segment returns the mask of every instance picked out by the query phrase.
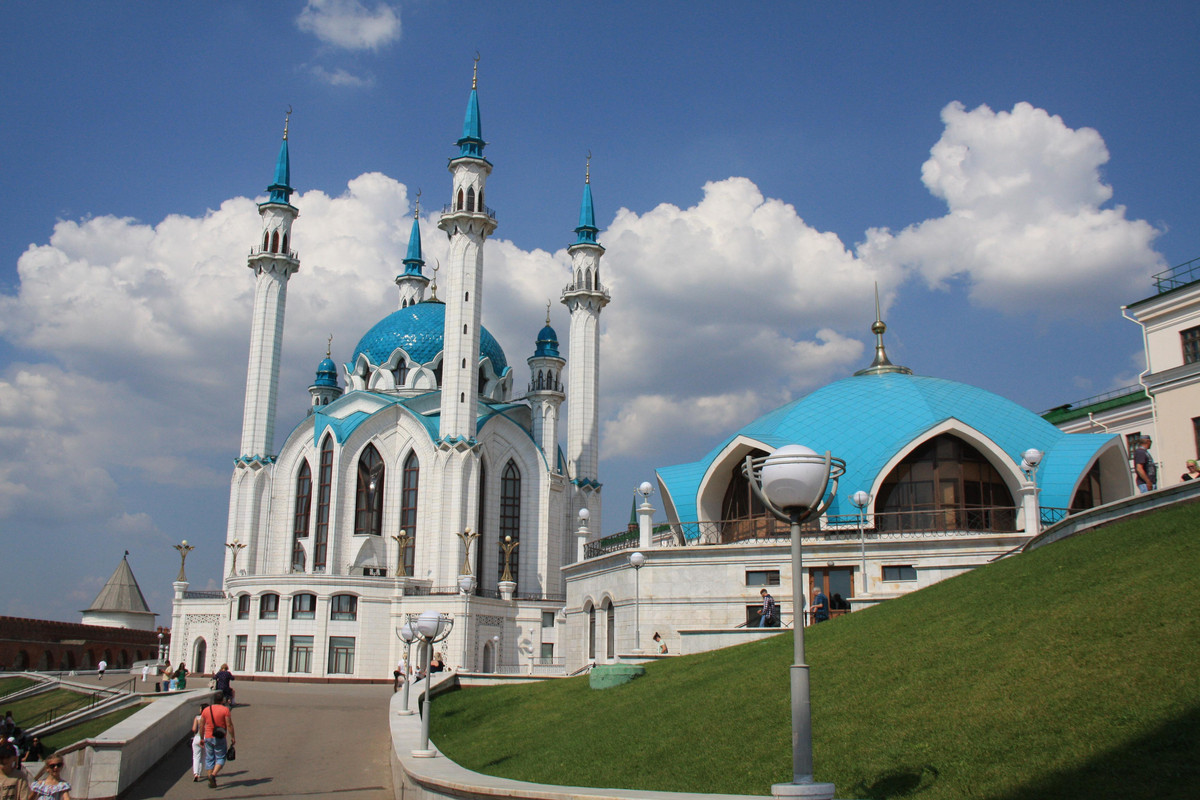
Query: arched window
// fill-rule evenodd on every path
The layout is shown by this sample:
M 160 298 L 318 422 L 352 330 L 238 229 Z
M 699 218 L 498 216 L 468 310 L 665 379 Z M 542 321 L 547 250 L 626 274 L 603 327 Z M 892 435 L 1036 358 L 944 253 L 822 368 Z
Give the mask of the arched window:
M 403 562 L 405 566 L 405 575 L 414 576 L 415 556 L 415 541 L 417 534 L 417 512 L 419 493 L 419 461 L 414 451 L 410 452 L 403 464 L 402 477 L 400 527 L 410 537 L 403 555 Z
M 357 596 L 346 594 L 338 594 L 331 597 L 330 610 L 330 619 L 336 621 L 352 621 L 357 619 Z
M 288 251 L 288 234 L 284 232 L 282 239 L 281 250 L 285 255 Z
M 306 458 L 303 463 L 296 482 L 296 496 L 294 514 L 292 567 L 293 571 L 303 572 L 305 567 L 305 559 L 304 550 L 300 540 L 308 538 L 311 512 L 312 484 L 310 467 Z
M 486 210 L 484 204 L 484 194 L 483 189 L 480 189 L 478 196 L 478 201 L 477 206 L 479 211 L 483 212 Z
M 264 231 L 264 236 L 262 248 L 264 252 L 268 251 L 269 247 L 269 232 Z
M 313 571 L 325 571 L 327 559 L 333 462 L 333 444 L 331 436 L 326 436 L 321 450 L 317 494 L 317 515 L 313 549 Z
M 296 620 L 311 619 L 315 619 L 316 595 L 309 593 L 302 593 L 293 596 L 292 601 L 292 605 L 291 618 Z
M 400 359 L 392 371 L 395 384 L 397 388 L 402 388 L 406 381 L 409 369 L 405 359 Z
M 502 473 L 501 479 L 499 544 L 502 548 L 509 536 L 514 544 L 520 540 L 520 519 L 521 475 L 514 461 L 510 459 Z M 512 579 L 518 581 L 519 548 L 514 548 L 508 558 Z M 504 550 L 500 549 L 499 574 L 503 575 L 505 559 Z
M 464 206 L 464 192 L 460 189 L 458 193 L 457 203 L 456 210 L 463 210 Z
M 279 235 L 278 231 L 272 232 L 271 241 L 271 253 L 279 253 Z
M 384 489 L 384 462 L 373 445 L 368 445 L 359 459 L 356 496 L 355 535 L 381 535 Z
M 586 285 L 588 290 L 594 289 L 593 273 L 591 269 L 586 270 Z
M 278 619 L 279 598 L 279 594 L 269 593 L 261 596 L 259 604 L 259 619 Z
M 467 205 L 467 211 L 471 212 L 475 211 L 475 192 L 473 187 L 468 188 L 466 199 Z
M 786 535 L 787 529 L 781 526 L 776 531 L 776 521 L 766 510 L 752 492 L 748 481 L 742 472 L 744 456 L 731 466 L 729 473 L 729 481 L 722 504 L 722 524 L 721 543 L 727 543 L 770 536 L 781 531 Z M 755 449 L 748 454 L 756 458 L 767 455 L 763 450 Z
M 587 612 L 588 616 L 588 659 L 596 660 L 596 611 L 595 607 L 589 604 Z
M 606 629 L 606 646 L 607 658 L 611 659 L 615 659 L 616 655 L 615 638 L 616 640 L 616 622 L 615 607 L 611 600 L 606 600 L 605 605 Z
M 954 435 L 942 434 L 922 444 L 902 460 L 883 481 L 878 492 L 875 520 L 878 530 L 927 530 L 931 531 L 968 530 L 1015 531 L 1016 515 L 1012 496 L 1000 474 L 979 450 Z

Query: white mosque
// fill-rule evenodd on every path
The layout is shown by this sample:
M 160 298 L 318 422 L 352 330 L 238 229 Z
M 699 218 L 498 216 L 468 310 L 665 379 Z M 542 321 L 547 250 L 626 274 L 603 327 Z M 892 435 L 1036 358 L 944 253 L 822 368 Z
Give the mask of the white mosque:
M 486 181 L 494 166 L 484 157 L 477 90 L 473 79 L 458 154 L 448 161 L 453 185 L 438 225 L 450 239 L 442 288 L 426 277 L 416 211 L 395 310 L 364 333 L 344 367 L 345 390 L 329 355 L 318 367 L 309 414 L 276 449 L 273 439 L 287 289 L 301 262 L 291 247 L 298 209 L 293 206 L 286 124 L 273 182 L 261 207 L 262 232 L 247 261 L 256 282 L 241 445 L 231 482 L 223 592 L 190 591 L 184 578 L 175 583 L 170 659 L 207 673 L 227 661 L 237 673 L 264 678 L 388 679 L 403 647 L 396 632 L 410 614 L 436 609 L 456 620 L 449 637 L 439 647 L 453 666 L 484 671 L 535 658 L 556 661 L 554 617 L 566 597 L 562 566 L 574 560 L 574 525 L 585 508 L 599 530 L 598 428 L 599 316 L 611 297 L 599 278 L 601 258 L 588 175 L 571 255 L 574 273 L 561 298 L 570 315 L 569 354 L 563 358 L 548 315 L 527 360 L 533 378 L 523 399 L 513 397 L 513 371 L 500 345 L 481 323 L 485 240 L 498 225 L 485 200 Z M 569 398 L 565 454 L 558 445 L 561 411 Z

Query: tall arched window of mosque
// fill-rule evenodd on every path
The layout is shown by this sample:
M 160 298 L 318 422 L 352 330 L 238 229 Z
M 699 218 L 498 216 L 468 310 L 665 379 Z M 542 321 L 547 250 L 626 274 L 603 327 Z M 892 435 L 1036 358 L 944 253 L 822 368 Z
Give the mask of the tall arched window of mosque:
M 384 462 L 373 445 L 368 445 L 359 459 L 358 466 L 356 498 L 355 535 L 381 535 L 384 488 Z
M 333 445 L 332 436 L 327 435 L 323 442 L 320 457 L 317 498 L 317 516 L 314 535 L 312 564 L 314 571 L 324 571 L 327 565 L 327 560 L 330 514 L 330 506 L 333 464 Z
M 466 199 L 467 206 L 467 211 L 471 212 L 475 211 L 475 192 L 473 187 L 469 187 L 467 192 Z
M 502 547 L 511 536 L 511 543 L 520 541 L 520 521 L 521 477 L 520 472 L 513 460 L 509 460 L 502 473 L 501 480 L 500 511 L 499 543 Z M 519 548 L 514 548 L 508 558 L 512 579 L 518 582 Z M 502 549 L 500 556 L 499 572 L 503 575 L 505 554 Z
M 305 459 L 297 476 L 296 482 L 293 533 L 292 571 L 303 572 L 305 568 L 305 555 L 301 540 L 308 538 L 311 513 L 312 497 L 312 486 L 311 473 L 308 461 Z
M 402 479 L 400 527 L 411 539 L 407 542 L 403 558 L 407 575 L 413 575 L 415 547 L 417 535 L 417 511 L 419 495 L 419 461 L 414 451 L 410 452 L 403 463 L 402 470 Z

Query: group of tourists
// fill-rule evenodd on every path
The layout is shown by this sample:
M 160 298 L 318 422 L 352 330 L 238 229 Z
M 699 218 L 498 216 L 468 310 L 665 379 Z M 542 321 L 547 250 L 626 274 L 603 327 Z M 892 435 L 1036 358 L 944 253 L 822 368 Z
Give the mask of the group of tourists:
M 832 616 L 831 612 L 844 612 L 850 610 L 850 603 L 839 593 L 834 593 L 831 599 L 827 598 L 821 586 L 815 586 L 810 611 L 814 624 L 829 620 Z M 759 591 L 762 600 L 757 627 L 779 627 L 781 623 L 778 606 L 775 600 L 765 588 Z
M 0 741 L 0 800 L 31 800 L 35 798 L 47 798 L 51 800 L 70 800 L 70 784 L 61 778 L 64 762 L 62 757 L 54 754 L 47 757 L 38 737 L 32 737 L 32 745 L 23 752 L 17 745 L 18 736 L 10 736 Z M 32 779 L 21 761 L 29 762 L 45 759 L 42 769 Z M 4 719 L 4 723 L 11 723 L 12 717 L 10 712 Z M 20 728 L 14 728 L 19 737 Z

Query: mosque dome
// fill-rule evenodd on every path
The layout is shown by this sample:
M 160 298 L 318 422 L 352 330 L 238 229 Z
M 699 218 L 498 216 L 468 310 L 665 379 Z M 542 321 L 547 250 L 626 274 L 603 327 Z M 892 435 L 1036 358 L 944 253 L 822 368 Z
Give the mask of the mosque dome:
M 444 349 L 445 304 L 431 301 L 414 304 L 389 314 L 372 327 L 358 342 L 351 360 L 351 366 L 364 354 L 372 365 L 383 365 L 397 348 L 402 348 L 415 364 L 430 364 Z M 481 326 L 480 341 L 480 359 L 489 358 L 496 375 L 503 375 L 508 368 L 505 354 L 497 341 L 487 329 Z
M 337 368 L 332 359 L 327 356 L 318 365 L 314 382 L 314 387 L 325 387 L 338 388 Z
M 1043 507 L 1069 507 L 1079 485 L 1104 451 L 1103 468 L 1114 472 L 1104 483 L 1119 491 L 1123 458 L 1119 438 L 1106 434 L 1066 434 L 1029 410 L 986 390 L 952 381 L 897 372 L 867 373 L 836 381 L 760 417 L 723 441 L 700 461 L 658 469 L 658 476 L 680 521 L 717 518 L 723 492 L 736 465 L 752 450 L 772 451 L 785 444 L 802 444 L 821 454 L 828 450 L 847 464 L 829 515 L 856 513 L 848 497 L 860 489 L 873 494 L 902 458 L 942 433 L 956 437 L 981 453 L 1013 487 L 1019 479 L 1022 453 L 1032 447 L 1045 453 L 1036 477 Z
M 554 329 L 548 323 L 539 333 L 537 337 L 536 344 L 535 357 L 560 357 L 558 346 L 559 344 L 557 335 Z

